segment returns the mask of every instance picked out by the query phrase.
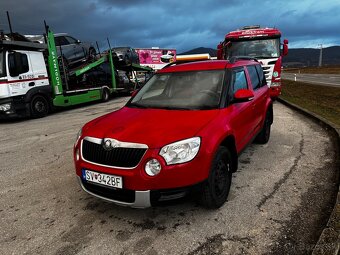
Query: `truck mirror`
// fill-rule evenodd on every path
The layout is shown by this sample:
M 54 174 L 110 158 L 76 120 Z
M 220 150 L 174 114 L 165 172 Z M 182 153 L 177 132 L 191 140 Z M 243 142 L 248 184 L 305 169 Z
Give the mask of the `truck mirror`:
M 15 52 L 8 54 L 8 64 L 10 76 L 15 77 L 19 75 L 20 73 L 20 60 L 19 62 L 20 57 L 20 53 L 16 52 Z
M 286 39 L 285 38 L 283 43 L 285 44 L 288 44 L 288 40 Z
M 283 44 L 283 56 L 286 56 L 288 53 L 288 45 L 287 44 Z

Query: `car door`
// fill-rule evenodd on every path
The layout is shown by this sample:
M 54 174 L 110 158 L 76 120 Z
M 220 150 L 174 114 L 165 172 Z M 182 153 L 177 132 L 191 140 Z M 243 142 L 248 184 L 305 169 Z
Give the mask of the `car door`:
M 11 96 L 15 96 L 24 95 L 31 89 L 35 87 L 36 81 L 29 59 L 29 52 L 12 51 L 12 52 L 7 53 L 8 65 L 8 78 L 7 78 L 9 86 L 9 92 Z
M 253 135 L 257 134 L 261 128 L 263 119 L 263 116 L 265 116 L 265 112 L 266 102 L 268 95 L 267 90 L 268 90 L 264 76 L 262 68 L 260 65 L 250 65 L 246 67 L 248 72 L 254 94 L 254 99 L 252 103 L 253 111 L 254 116 L 255 120 L 253 128 Z
M 66 40 L 65 36 L 56 36 L 55 38 L 55 42 L 58 54 L 58 56 L 62 56 L 61 55 L 66 59 L 68 63 L 72 62 L 74 59 L 74 51 L 73 46 L 69 44 L 70 43 Z
M 78 40 L 70 36 L 65 36 L 66 40 L 68 41 L 70 45 L 72 45 L 74 53 L 74 60 L 76 60 L 85 59 L 86 57 L 87 52 L 85 50 L 82 43 Z
M 234 132 L 235 139 L 238 152 L 244 148 L 250 141 L 252 137 L 253 129 L 254 124 L 255 120 L 253 113 L 252 101 L 246 102 L 233 102 L 233 95 L 240 89 L 250 89 L 250 86 L 246 71 L 245 71 L 244 67 L 238 67 L 232 71 L 230 91 L 231 95 L 231 102 L 232 102 L 230 111 L 231 113 L 230 124 Z

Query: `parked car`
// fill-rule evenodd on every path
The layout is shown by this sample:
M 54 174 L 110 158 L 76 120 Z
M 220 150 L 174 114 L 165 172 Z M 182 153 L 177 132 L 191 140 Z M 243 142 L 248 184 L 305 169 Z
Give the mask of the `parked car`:
M 116 61 L 118 61 L 125 65 L 128 65 L 132 63 L 138 64 L 140 63 L 138 54 L 137 53 L 134 48 L 128 47 L 114 47 L 116 48 L 112 48 L 112 50 L 114 58 L 116 58 Z
M 236 171 L 238 166 L 238 155 L 254 140 L 263 144 L 268 142 L 273 118 L 273 108 L 265 78 L 261 65 L 256 60 L 242 60 L 234 59 L 232 63 L 225 60 L 211 61 L 204 61 L 182 64 L 174 63 L 158 71 L 121 109 L 95 119 L 85 124 L 78 134 L 74 148 L 74 158 L 76 171 L 81 187 L 87 192 L 95 196 L 119 205 L 143 208 L 168 200 L 182 197 L 191 194 L 199 199 L 202 205 L 209 208 L 219 208 L 227 201 L 232 179 L 232 173 Z
M 60 34 L 55 34 L 55 42 L 58 53 L 58 56 L 63 56 L 63 61 L 64 61 L 66 65 L 70 65 L 84 61 L 94 58 L 96 51 L 94 47 L 91 43 L 86 42 L 82 42 L 79 40 L 65 33 L 58 33 Z

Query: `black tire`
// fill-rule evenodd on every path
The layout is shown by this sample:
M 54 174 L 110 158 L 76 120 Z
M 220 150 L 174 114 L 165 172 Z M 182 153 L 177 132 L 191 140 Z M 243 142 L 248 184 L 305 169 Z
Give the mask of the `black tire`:
M 208 179 L 204 185 L 202 189 L 201 197 L 200 202 L 204 207 L 212 209 L 216 209 L 222 206 L 227 200 L 229 193 L 231 185 L 232 178 L 231 163 L 232 165 L 231 155 L 228 149 L 224 147 L 219 147 L 211 166 L 210 173 Z
M 271 122 L 270 113 L 271 112 L 267 111 L 266 116 L 263 127 L 262 128 L 259 134 L 256 136 L 255 141 L 256 143 L 261 144 L 265 144 L 269 141 L 270 137 L 271 129 Z
M 40 95 L 37 95 L 33 97 L 30 104 L 31 116 L 34 118 L 40 118 L 44 117 L 48 114 L 49 110 L 49 107 L 48 102 L 45 97 L 44 97 Z
M 108 101 L 110 97 L 110 93 L 109 89 L 105 88 L 102 90 L 102 100 L 101 98 L 102 102 L 106 102 Z
M 88 60 L 95 60 L 96 54 L 96 50 L 94 48 L 90 48 L 89 51 L 88 56 Z

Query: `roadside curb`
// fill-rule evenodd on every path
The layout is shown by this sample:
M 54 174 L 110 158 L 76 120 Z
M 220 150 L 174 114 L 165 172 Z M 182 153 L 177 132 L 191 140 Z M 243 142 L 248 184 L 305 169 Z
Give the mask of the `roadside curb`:
M 333 210 L 325 228 L 324 229 L 321 234 L 318 241 L 313 250 L 312 255 L 330 255 L 334 254 L 335 255 L 339 254 L 340 248 L 340 186 L 339 189 L 336 202 Z M 340 127 L 336 127 L 331 123 L 327 120 L 322 117 L 315 114 L 295 104 L 289 102 L 281 98 L 278 98 L 277 101 L 297 111 L 302 114 L 315 120 L 328 129 L 332 130 L 337 136 L 337 145 L 340 150 Z M 337 176 L 339 180 L 340 169 L 339 168 Z M 336 159 L 339 160 L 339 155 Z

